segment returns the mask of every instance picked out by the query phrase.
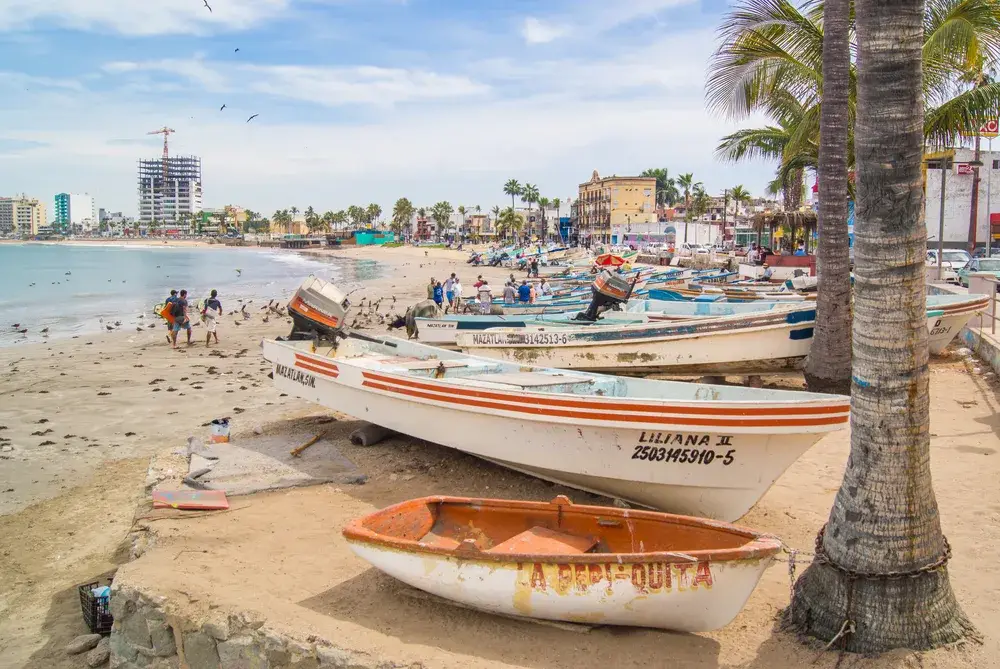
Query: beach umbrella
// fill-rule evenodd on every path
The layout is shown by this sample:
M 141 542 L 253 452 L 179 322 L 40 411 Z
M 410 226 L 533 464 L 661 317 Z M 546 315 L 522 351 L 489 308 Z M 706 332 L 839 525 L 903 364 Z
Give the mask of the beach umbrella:
M 618 255 L 609 253 L 605 253 L 596 257 L 594 263 L 599 266 L 604 267 L 619 267 L 625 264 L 625 259 Z

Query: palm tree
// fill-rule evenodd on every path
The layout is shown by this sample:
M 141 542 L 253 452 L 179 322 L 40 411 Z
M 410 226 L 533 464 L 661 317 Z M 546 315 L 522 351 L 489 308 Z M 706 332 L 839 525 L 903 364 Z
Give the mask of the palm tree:
M 349 218 L 347 212 L 344 210 L 339 210 L 333 214 L 333 225 L 335 229 L 338 228 L 342 229 L 346 227 Z
M 517 238 L 524 225 L 525 221 L 524 217 L 515 211 L 513 207 L 505 209 L 499 214 L 496 225 L 497 235 L 505 239 L 510 234 Z
M 739 213 L 740 205 L 743 203 L 749 203 L 753 200 L 751 194 L 741 184 L 733 187 L 729 192 L 729 197 L 733 200 L 735 212 L 734 217 L 734 226 L 736 217 Z M 724 200 L 724 207 L 728 205 Z M 723 231 L 723 238 L 724 236 L 724 229 Z
M 538 200 L 541 216 L 541 233 L 540 238 L 544 241 L 548 236 L 548 227 L 545 209 L 551 205 L 551 201 L 546 197 L 539 197 Z
M 454 210 L 451 204 L 447 201 L 440 201 L 431 207 L 431 217 L 435 222 L 439 241 L 442 241 L 442 236 L 450 221 L 450 218 Z
M 668 170 L 665 168 L 651 168 L 643 171 L 639 176 L 646 177 L 651 177 L 656 179 L 655 195 L 655 203 L 660 207 L 673 205 L 679 197 L 676 180 L 668 176 Z
M 504 186 L 503 192 L 511 197 L 512 201 L 511 209 L 513 209 L 515 205 L 515 197 L 522 194 L 522 188 L 518 181 L 514 179 L 509 179 Z
M 948 550 L 941 526 L 930 470 L 929 381 L 925 273 L 926 234 L 922 220 L 923 108 L 913 100 L 921 85 L 921 54 L 922 0 L 900 0 L 890 3 L 865 1 L 856 4 L 860 73 L 858 82 L 857 153 L 857 190 L 851 426 L 851 449 L 844 477 L 826 526 L 817 541 L 818 556 L 795 584 L 789 618 L 802 631 L 821 640 L 839 640 L 846 651 L 873 654 L 896 648 L 919 650 L 950 644 L 974 633 L 951 588 L 946 565 Z
M 537 202 L 539 198 L 539 191 L 536 185 L 527 183 L 525 183 L 521 193 L 521 198 L 523 202 L 527 203 L 529 212 L 529 214 L 533 203 Z M 531 233 L 530 229 L 527 231 L 529 236 Z
M 392 216 L 392 229 L 397 238 L 402 238 L 403 231 L 408 228 L 412 219 L 414 212 L 413 204 L 407 198 L 403 197 L 398 199 L 394 205 Z
M 306 226 L 311 233 L 314 229 L 319 229 L 320 222 L 320 218 L 316 213 L 313 207 L 310 204 L 307 208 L 304 214 Z
M 366 218 L 369 226 L 376 225 L 382 213 L 381 207 L 378 204 L 372 203 L 366 207 Z
M 321 224 L 323 232 L 329 232 L 333 229 L 335 222 L 335 215 L 333 211 L 328 210 L 322 214 L 321 219 Z
M 460 229 L 460 234 L 463 238 L 467 231 L 466 229 L 467 225 L 466 214 L 467 210 L 464 205 L 460 205 L 457 207 L 457 211 L 461 218 L 462 222 Z
M 352 226 L 358 228 L 362 227 L 366 221 L 367 217 L 367 210 L 357 205 L 350 205 L 346 212 Z

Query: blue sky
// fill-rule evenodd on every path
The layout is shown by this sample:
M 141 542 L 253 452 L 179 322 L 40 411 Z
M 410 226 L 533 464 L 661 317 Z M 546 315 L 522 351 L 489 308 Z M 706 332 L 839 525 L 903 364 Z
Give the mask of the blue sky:
M 397 197 L 407 196 L 419 206 L 442 200 L 486 209 L 506 201 L 501 185 L 508 177 L 537 184 L 543 195 L 568 200 L 592 172 L 630 174 L 648 167 L 666 166 L 671 174 L 690 171 L 713 192 L 741 183 L 759 195 L 772 169 L 767 164 L 727 165 L 712 157 L 718 139 L 736 126 L 704 110 L 703 81 L 725 2 L 675 0 L 209 0 L 211 13 L 200 0 L 0 0 L 0 195 L 23 192 L 51 203 L 56 191 L 89 192 L 103 208 L 135 213 L 135 161 L 161 151 L 160 137 L 145 134 L 164 125 L 172 127 L 171 152 L 202 156 L 206 207 L 238 204 L 269 215 L 275 208 L 312 205 L 320 211 L 377 201 L 387 212 Z

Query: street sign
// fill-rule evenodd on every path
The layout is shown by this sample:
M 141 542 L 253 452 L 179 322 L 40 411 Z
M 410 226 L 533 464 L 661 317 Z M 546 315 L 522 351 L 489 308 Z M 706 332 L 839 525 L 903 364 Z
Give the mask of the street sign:
M 971 175 L 974 173 L 972 164 L 967 163 L 955 163 L 958 176 L 959 175 Z

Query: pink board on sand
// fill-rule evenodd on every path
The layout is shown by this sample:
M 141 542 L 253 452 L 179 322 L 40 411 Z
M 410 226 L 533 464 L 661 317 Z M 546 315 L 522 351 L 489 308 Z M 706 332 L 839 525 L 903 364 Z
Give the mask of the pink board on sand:
M 225 492 L 220 490 L 154 490 L 152 494 L 153 508 L 166 508 L 204 510 L 214 510 L 229 509 L 229 504 Z

